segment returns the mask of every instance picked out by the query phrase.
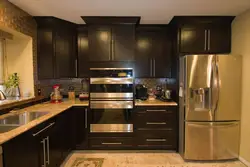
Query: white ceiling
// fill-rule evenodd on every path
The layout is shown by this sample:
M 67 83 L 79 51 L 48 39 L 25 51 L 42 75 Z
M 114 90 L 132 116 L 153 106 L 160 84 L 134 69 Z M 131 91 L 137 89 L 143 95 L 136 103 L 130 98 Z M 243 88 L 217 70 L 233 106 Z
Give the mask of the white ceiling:
M 85 23 L 79 16 L 141 16 L 141 24 L 167 24 L 171 20 L 174 15 L 237 15 L 241 13 L 250 8 L 250 0 L 8 0 L 13 3 L 30 14 L 34 16 L 54 16 L 66 20 L 77 23 Z

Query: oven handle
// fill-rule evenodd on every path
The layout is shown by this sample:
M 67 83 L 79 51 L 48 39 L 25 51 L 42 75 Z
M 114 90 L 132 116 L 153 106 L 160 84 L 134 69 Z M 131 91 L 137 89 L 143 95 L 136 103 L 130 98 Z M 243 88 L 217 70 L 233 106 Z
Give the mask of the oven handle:
M 90 108 L 93 109 L 132 109 L 134 104 L 133 105 L 133 101 L 90 101 Z
M 126 77 L 124 78 L 90 78 L 90 84 L 133 84 L 133 77 Z

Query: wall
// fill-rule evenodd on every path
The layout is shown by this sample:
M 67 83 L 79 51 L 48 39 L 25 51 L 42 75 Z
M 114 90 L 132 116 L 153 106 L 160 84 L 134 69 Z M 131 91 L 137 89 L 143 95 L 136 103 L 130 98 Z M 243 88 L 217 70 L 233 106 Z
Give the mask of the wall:
M 242 81 L 242 93 L 241 124 L 241 140 L 240 153 L 240 157 L 247 161 L 249 161 L 248 162 L 250 166 L 250 142 L 249 144 L 250 138 L 250 107 L 249 103 L 250 87 L 250 77 L 249 73 L 250 69 L 250 28 L 250 10 L 249 10 L 236 17 L 232 25 L 232 54 L 241 55 L 243 56 Z
M 32 49 L 33 69 L 34 74 L 33 83 L 35 83 L 33 87 L 33 88 L 36 92 L 37 78 L 37 45 L 37 31 L 37 26 L 35 20 L 28 14 L 8 1 L 6 0 L 0 0 L 0 29 L 11 33 L 15 33 L 18 32 L 26 35 L 32 38 Z
M 12 40 L 6 40 L 6 54 L 5 58 L 6 68 L 7 74 L 11 75 L 9 74 L 17 73 L 20 78 L 20 84 L 19 84 L 21 96 L 24 97 L 29 97 L 34 96 L 34 77 L 33 72 L 34 74 L 33 64 L 32 43 L 32 38 L 28 36 L 24 35 L 19 35 L 15 34 Z

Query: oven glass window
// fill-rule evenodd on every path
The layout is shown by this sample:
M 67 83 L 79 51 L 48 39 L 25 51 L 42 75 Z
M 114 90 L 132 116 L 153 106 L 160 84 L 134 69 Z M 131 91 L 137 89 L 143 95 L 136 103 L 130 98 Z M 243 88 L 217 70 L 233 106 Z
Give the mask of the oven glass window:
M 90 92 L 95 93 L 126 93 L 133 92 L 133 85 L 131 84 L 94 84 L 90 85 Z
M 91 109 L 91 124 L 128 124 L 132 122 L 132 118 L 131 113 L 132 115 L 132 109 Z

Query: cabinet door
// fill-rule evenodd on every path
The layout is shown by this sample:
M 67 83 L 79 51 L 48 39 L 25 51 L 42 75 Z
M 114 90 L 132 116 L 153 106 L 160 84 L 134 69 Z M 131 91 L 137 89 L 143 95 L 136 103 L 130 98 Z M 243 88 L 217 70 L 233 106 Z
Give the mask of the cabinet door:
M 4 166 L 7 167 L 38 167 L 42 166 L 39 164 L 39 153 L 38 148 L 36 144 L 36 140 L 33 137 L 29 132 L 28 132 L 25 133 L 20 135 L 3 144 L 3 156 Z
M 119 26 L 113 26 L 112 29 L 112 61 L 133 61 L 134 59 L 135 46 L 134 48 L 135 41 L 135 27 L 132 25 L 123 25 Z
M 56 30 L 55 33 L 55 45 L 56 65 L 56 78 L 63 78 L 76 77 L 75 63 L 76 57 L 75 45 L 76 39 L 74 32 L 70 32 L 70 30 Z
M 156 36 L 154 43 L 156 45 L 154 51 L 155 54 L 154 55 L 155 58 L 153 60 L 153 76 L 156 77 L 160 78 L 160 77 L 164 78 L 165 77 L 171 77 L 171 51 L 172 45 L 170 35 L 167 30 L 168 29 L 163 29 L 157 33 Z
M 230 26 L 226 26 L 214 25 L 215 26 L 210 26 L 210 28 L 208 30 L 208 52 L 213 53 L 230 53 L 231 51 L 231 28 Z
M 207 46 L 206 30 L 204 27 L 200 27 L 198 26 L 196 27 L 184 27 L 180 29 L 179 42 L 179 52 L 182 53 L 192 54 L 197 53 L 205 53 Z
M 74 110 L 75 122 L 74 120 L 75 135 L 76 137 L 75 144 L 78 150 L 79 149 L 85 149 L 87 146 L 87 138 L 88 122 L 87 123 L 88 112 L 87 108 L 79 107 L 72 109 Z
M 77 64 L 78 70 L 78 77 L 88 77 L 89 75 L 89 66 L 88 59 L 89 53 L 88 55 L 89 50 L 88 45 L 88 33 L 87 26 L 86 28 L 82 28 L 78 30 L 78 66 Z
M 52 79 L 54 76 L 54 58 L 53 39 L 53 34 L 52 29 L 38 29 L 37 43 L 38 51 L 37 49 L 38 63 L 38 75 L 39 79 Z
M 89 29 L 88 33 L 89 35 L 89 61 L 110 61 L 111 59 L 111 29 L 110 27 L 94 26 L 90 26 Z
M 142 30 L 144 31 L 137 31 L 136 36 L 136 47 L 135 66 L 135 77 L 152 77 L 152 73 L 153 59 L 152 61 L 153 39 L 154 34 L 155 33 L 146 31 Z

